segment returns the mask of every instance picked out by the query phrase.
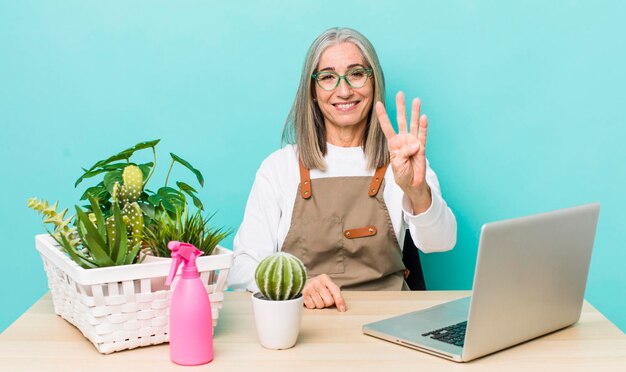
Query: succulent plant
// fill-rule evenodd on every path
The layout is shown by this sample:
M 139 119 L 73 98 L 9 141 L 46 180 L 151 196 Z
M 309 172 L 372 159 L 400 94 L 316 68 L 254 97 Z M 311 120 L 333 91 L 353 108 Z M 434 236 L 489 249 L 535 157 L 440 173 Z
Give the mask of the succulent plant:
M 306 269 L 302 261 L 295 256 L 285 252 L 278 252 L 262 260 L 257 267 L 255 274 L 255 279 L 261 293 L 268 299 L 277 301 L 280 300 L 287 300 L 295 298 L 302 292 L 306 281 Z
M 113 214 L 106 222 L 96 199 L 89 197 L 94 216 L 89 215 L 78 206 L 76 206 L 76 226 L 84 247 L 84 251 L 72 251 L 63 237 L 59 242 L 78 264 L 86 268 L 125 265 L 134 263 L 141 247 L 140 243 L 133 243 L 131 239 L 124 239 L 127 235 L 127 228 L 117 202 L 112 204 Z
M 44 223 L 51 223 L 55 225 L 55 231 L 49 233 L 75 262 L 84 268 L 91 268 L 130 264 L 134 263 L 141 247 L 141 233 L 138 234 L 139 240 L 135 241 L 134 236 L 130 239 L 121 239 L 127 235 L 127 227 L 117 202 L 113 204 L 113 215 L 106 221 L 97 200 L 89 195 L 92 213 L 89 214 L 76 205 L 76 217 L 65 218 L 67 208 L 60 213 L 56 213 L 57 203 L 51 206 L 44 200 L 39 201 L 35 198 L 29 199 L 28 206 L 37 211 L 45 217 Z M 142 216 L 141 210 L 133 210 L 135 214 Z M 75 226 L 69 225 L 75 218 Z
M 75 217 L 71 216 L 65 219 L 65 215 L 68 211 L 67 208 L 57 214 L 58 201 L 52 206 L 44 199 L 39 200 L 34 197 L 28 200 L 28 207 L 38 212 L 38 214 L 42 215 L 44 219 L 43 223 L 50 223 L 54 225 L 54 231 L 50 234 L 57 240 L 61 240 L 61 234 L 65 238 L 70 245 L 76 249 L 78 248 L 81 242 L 80 238 L 75 227 L 69 225 Z

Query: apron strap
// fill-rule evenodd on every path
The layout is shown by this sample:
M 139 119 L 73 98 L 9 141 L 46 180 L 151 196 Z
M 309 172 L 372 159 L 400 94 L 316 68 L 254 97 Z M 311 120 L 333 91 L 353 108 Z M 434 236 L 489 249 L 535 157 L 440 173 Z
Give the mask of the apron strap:
M 385 174 L 389 164 L 387 164 L 383 166 L 378 168 L 373 176 L 372 181 L 369 188 L 368 193 L 369 196 L 372 197 L 376 196 L 379 190 Z
M 300 176 L 300 192 L 303 199 L 309 199 L 312 195 L 310 175 L 309 169 L 305 167 L 301 160 L 299 160 Z
M 312 195 L 310 173 L 309 169 L 305 167 L 301 160 L 299 160 L 300 186 L 300 194 L 303 199 L 309 199 Z M 368 196 L 372 197 L 376 196 L 378 192 L 389 164 L 378 168 L 372 178 L 372 180 L 368 192 Z

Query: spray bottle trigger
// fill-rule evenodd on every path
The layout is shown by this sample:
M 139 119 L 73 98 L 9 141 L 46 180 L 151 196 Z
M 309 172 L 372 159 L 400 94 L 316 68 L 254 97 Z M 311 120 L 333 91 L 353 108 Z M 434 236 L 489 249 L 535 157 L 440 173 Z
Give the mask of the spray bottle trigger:
M 170 241 L 168 244 L 168 248 L 172 251 L 171 253 L 172 261 L 169 273 L 165 283 L 166 286 L 170 286 L 175 276 L 182 261 L 181 257 L 177 254 L 181 243 L 177 241 Z

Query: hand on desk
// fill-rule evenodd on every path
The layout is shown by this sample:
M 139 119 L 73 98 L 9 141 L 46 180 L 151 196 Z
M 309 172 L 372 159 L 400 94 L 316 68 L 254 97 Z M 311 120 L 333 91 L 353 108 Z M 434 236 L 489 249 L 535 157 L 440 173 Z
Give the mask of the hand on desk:
M 305 306 L 310 309 L 331 307 L 330 306 L 335 305 L 340 312 L 344 312 L 347 310 L 345 301 L 338 286 L 334 283 L 328 275 L 324 274 L 308 279 L 303 290 L 304 302 Z

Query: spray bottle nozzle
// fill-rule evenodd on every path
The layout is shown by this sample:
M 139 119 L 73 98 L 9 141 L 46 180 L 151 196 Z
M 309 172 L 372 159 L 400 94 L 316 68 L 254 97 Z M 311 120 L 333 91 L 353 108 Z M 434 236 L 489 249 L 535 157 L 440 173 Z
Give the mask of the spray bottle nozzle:
M 181 263 L 184 263 L 183 274 L 186 272 L 193 275 L 197 275 L 198 273 L 195 261 L 197 257 L 204 253 L 191 244 L 175 241 L 170 241 L 167 246 L 171 251 L 172 262 L 168 276 L 165 283 L 166 286 L 170 286 Z

